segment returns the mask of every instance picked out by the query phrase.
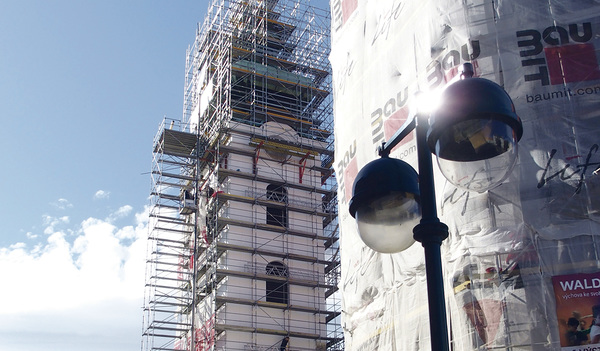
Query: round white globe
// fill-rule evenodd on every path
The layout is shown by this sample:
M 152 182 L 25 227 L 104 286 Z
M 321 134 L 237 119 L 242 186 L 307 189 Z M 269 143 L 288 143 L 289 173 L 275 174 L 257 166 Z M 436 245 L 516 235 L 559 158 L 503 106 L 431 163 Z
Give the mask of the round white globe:
M 400 193 L 396 192 L 375 200 L 371 201 L 367 204 L 358 208 L 355 215 L 358 227 L 359 234 L 364 243 L 369 247 L 374 250 L 381 253 L 394 253 L 402 251 L 408 248 L 415 242 L 412 231 L 414 227 L 418 224 L 421 218 L 419 203 L 415 199 L 413 195 L 408 193 Z

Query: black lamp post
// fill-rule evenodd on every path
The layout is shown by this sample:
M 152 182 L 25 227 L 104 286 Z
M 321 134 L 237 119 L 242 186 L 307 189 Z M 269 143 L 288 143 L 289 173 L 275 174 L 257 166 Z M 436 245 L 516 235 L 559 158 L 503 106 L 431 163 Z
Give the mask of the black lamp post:
M 414 243 L 413 238 L 424 246 L 429 309 L 431 346 L 433 351 L 449 351 L 449 344 L 440 247 L 442 242 L 448 235 L 448 227 L 440 221 L 437 215 L 431 152 L 436 154 L 440 170 L 449 181 L 459 187 L 475 191 L 483 192 L 499 184 L 508 177 L 515 163 L 517 154 L 517 143 L 523 132 L 520 119 L 516 114 L 512 101 L 503 88 L 491 81 L 480 78 L 473 78 L 473 66 L 467 62 L 463 67 L 460 80 L 448 86 L 442 94 L 441 106 L 430 116 L 418 112 L 411 118 L 386 142 L 379 149 L 380 158 L 368 163 L 358 174 L 355 180 L 349 208 L 350 214 L 356 219 L 360 236 L 367 246 L 382 253 L 392 253 L 402 251 Z M 415 129 L 419 174 L 407 163 L 398 159 L 389 158 L 390 151 Z

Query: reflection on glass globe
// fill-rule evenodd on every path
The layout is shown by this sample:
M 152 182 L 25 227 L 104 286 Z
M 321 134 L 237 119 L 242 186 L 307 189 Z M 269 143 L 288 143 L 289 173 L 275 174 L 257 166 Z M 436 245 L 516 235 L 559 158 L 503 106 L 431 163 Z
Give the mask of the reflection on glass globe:
M 421 218 L 420 207 L 413 194 L 396 192 L 381 198 L 371 201 L 367 204 L 358 208 L 355 215 L 358 226 L 359 235 L 365 244 L 374 250 L 383 253 L 394 253 L 402 251 L 411 246 L 414 242 L 412 230 L 419 222 Z
M 517 138 L 512 128 L 503 122 L 484 119 L 474 119 L 465 121 L 449 127 L 440 136 L 436 144 L 436 153 L 439 167 L 444 176 L 455 186 L 471 191 L 484 192 L 498 185 L 509 176 L 516 162 L 517 156 Z

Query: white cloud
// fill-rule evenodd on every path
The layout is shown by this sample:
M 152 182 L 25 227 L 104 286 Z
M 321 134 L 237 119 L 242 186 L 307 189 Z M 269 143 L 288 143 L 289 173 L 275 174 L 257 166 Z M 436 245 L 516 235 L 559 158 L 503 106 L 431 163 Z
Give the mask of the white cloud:
M 148 221 L 150 212 L 150 207 L 147 205 L 146 204 L 143 211 L 135 214 L 136 224 L 136 225 L 140 225 L 145 223 Z
M 38 235 L 31 232 L 27 232 L 26 235 L 27 238 L 30 239 L 37 239 L 38 237 Z
M 68 209 L 73 207 L 73 206 L 67 199 L 61 198 L 55 202 L 51 203 L 52 206 L 58 209 L 63 210 Z
M 22 249 L 26 247 L 26 244 L 21 242 L 20 243 L 16 243 L 11 245 L 10 248 L 10 249 L 17 250 Z
M 121 207 L 116 211 L 112 213 L 111 213 L 107 219 L 107 221 L 111 222 L 111 223 L 118 219 L 126 217 L 133 211 L 133 210 L 132 206 L 126 205 Z
M 59 231 L 51 229 L 69 224 L 68 216 L 57 218 L 45 216 L 47 237 L 45 242 L 32 247 L 22 243 L 17 243 L 5 248 L 0 248 L 0 280 L 5 288 L 0 289 L 0 343 L 6 347 L 12 343 L 16 346 L 28 342 L 32 331 L 45 340 L 54 340 L 67 343 L 75 343 L 81 339 L 83 349 L 91 349 L 85 346 L 84 340 L 97 340 L 96 349 L 111 349 L 106 340 L 118 340 L 114 336 L 128 331 L 131 344 L 135 347 L 139 346 L 142 317 L 141 307 L 143 298 L 147 226 L 142 214 L 135 214 L 135 224 L 119 228 L 107 220 L 89 218 L 82 222 L 78 228 Z M 117 214 L 128 214 L 133 210 L 129 205 L 118 209 Z M 71 241 L 72 237 L 64 232 L 76 233 L 75 239 Z
M 102 190 L 97 190 L 93 197 L 95 199 L 108 199 L 110 195 L 110 192 Z
M 56 217 L 51 216 L 47 215 L 42 215 L 43 223 L 45 226 L 44 233 L 48 235 L 50 235 L 54 233 L 59 229 L 56 228 L 66 224 L 69 224 L 69 220 L 70 221 L 68 216 Z

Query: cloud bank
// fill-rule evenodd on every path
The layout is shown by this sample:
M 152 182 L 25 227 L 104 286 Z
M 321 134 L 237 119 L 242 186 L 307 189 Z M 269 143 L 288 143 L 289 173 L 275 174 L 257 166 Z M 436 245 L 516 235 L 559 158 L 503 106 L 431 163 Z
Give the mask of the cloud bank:
M 104 219 L 88 218 L 71 230 L 57 230 L 69 223 L 69 217 L 63 216 L 56 219 L 46 215 L 43 219 L 46 226 L 44 240 L 35 244 L 18 243 L 5 248 L 0 248 L 0 280 L 3 284 L 0 294 L 0 344 L 8 349 L 31 350 L 115 350 L 138 349 L 141 341 L 142 311 L 147 229 L 147 211 L 133 215 L 132 225 L 117 227 L 112 223 L 117 219 L 127 218 L 134 209 L 130 206 L 123 206 Z M 32 337 L 49 341 L 40 344 L 32 342 Z

